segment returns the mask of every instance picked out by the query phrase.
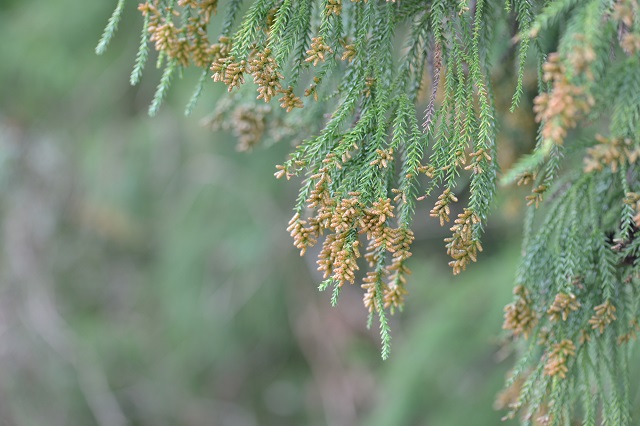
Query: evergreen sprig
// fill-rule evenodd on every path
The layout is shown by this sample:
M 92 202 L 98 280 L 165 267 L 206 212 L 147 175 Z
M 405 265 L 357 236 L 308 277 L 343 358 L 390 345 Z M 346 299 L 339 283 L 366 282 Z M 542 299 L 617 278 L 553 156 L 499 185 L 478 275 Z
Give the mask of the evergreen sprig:
M 284 163 L 277 167 L 276 176 L 303 180 L 288 230 L 301 253 L 321 242 L 318 266 L 324 277 L 320 290 L 332 288 L 331 304 L 336 304 L 343 285 L 360 281 L 370 326 L 376 316 L 379 320 L 383 359 L 390 354 L 389 314 L 403 307 L 413 238 L 411 226 L 417 203 L 436 197 L 431 213 L 443 225 L 449 221 L 453 203 L 462 204 L 445 241 L 454 274 L 462 271 L 478 258 L 499 175 L 494 70 L 509 66 L 516 70 L 510 110 L 522 104 L 529 90 L 528 75 L 538 75 L 534 109 L 539 126 L 535 148 L 502 176 L 502 182 L 529 185 L 522 258 L 511 303 L 505 309 L 505 340 L 520 353 L 500 401 L 511 417 L 521 414 L 522 424 L 564 425 L 580 417 L 584 424 L 632 425 L 627 368 L 631 346 L 638 331 L 640 247 L 640 177 L 635 167 L 640 154 L 640 16 L 638 0 L 477 0 L 472 2 L 447 0 L 300 0 L 255 0 L 244 9 L 241 0 L 228 0 L 217 44 L 209 42 L 209 25 L 219 0 L 148 0 L 138 7 L 144 17 L 143 32 L 131 82 L 138 83 L 152 42 L 164 71 L 149 111 L 153 116 L 165 98 L 173 74 L 191 65 L 204 69 L 186 112 L 192 111 L 211 69 L 213 80 L 235 90 L 211 120 L 212 125 L 232 130 L 238 136 L 240 149 L 250 149 L 261 140 L 302 139 Z M 119 0 L 96 51 L 103 52 L 114 33 L 125 3 Z M 276 97 L 282 110 L 267 104 Z M 573 137 L 577 127 L 587 136 Z M 249 74 L 255 84 L 244 84 Z

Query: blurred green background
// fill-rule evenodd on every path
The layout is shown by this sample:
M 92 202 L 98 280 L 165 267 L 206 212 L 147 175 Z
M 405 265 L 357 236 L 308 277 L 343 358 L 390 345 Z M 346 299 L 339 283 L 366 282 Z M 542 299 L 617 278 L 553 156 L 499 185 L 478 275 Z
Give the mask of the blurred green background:
M 481 260 L 458 278 L 451 275 L 442 241 L 446 233 L 429 214 L 426 204 L 418 211 L 410 293 L 405 312 L 394 316 L 392 356 L 386 363 L 380 360 L 377 329 L 368 330 L 359 287 L 345 290 L 336 309 L 329 306 L 329 294 L 318 293 L 314 257 L 300 258 L 286 231 L 298 185 L 273 179 L 274 165 L 280 163 L 292 147 L 285 142 L 243 153 L 236 153 L 233 135 L 212 132 L 200 123 L 226 88 L 209 83 L 194 115 L 186 119 L 182 112 L 200 72 L 191 70 L 175 83 L 158 117 L 151 119 L 145 115 L 160 73 L 149 66 L 140 87 L 130 87 L 128 80 L 137 47 L 141 19 L 130 1 L 117 36 L 105 56 L 97 57 L 93 50 L 116 1 L 72 1 L 4 0 L 0 2 L 0 206 L 1 217 L 0 292 L 0 425 L 204 425 L 237 426 L 270 425 L 498 425 L 503 414 L 492 407 L 510 362 L 500 350 L 499 339 L 503 305 L 508 304 L 519 251 L 519 198 L 503 199 L 490 223 Z M 525 116 L 525 130 L 531 133 L 533 120 Z

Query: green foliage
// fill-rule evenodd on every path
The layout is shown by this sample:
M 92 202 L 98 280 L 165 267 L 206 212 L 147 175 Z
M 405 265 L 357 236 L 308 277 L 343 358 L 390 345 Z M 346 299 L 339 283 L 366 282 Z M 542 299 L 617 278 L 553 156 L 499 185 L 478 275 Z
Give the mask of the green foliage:
M 331 302 L 335 306 L 344 284 L 362 280 L 363 300 L 371 321 L 378 314 L 383 358 L 388 357 L 390 340 L 388 314 L 403 307 L 413 235 L 411 226 L 417 202 L 438 195 L 431 213 L 442 225 L 450 220 L 451 206 L 468 191 L 445 243 L 454 275 L 466 269 L 482 250 L 481 239 L 494 200 L 498 172 L 497 115 L 493 73 L 509 65 L 518 68 L 510 103 L 512 112 L 523 99 L 531 54 L 537 64 L 532 73 L 538 75 L 533 111 L 540 124 L 536 146 L 501 178 L 504 183 L 533 184 L 528 200 L 521 265 L 517 276 L 513 302 L 505 310 L 505 340 L 520 350 L 520 359 L 506 384 L 512 398 L 503 398 L 510 418 L 520 412 L 523 424 L 563 425 L 581 416 L 586 424 L 632 425 L 627 361 L 638 327 L 640 178 L 634 168 L 640 153 L 640 14 L 637 0 L 602 0 L 506 1 L 484 0 L 469 2 L 407 0 L 402 2 L 325 0 L 321 1 L 255 0 L 231 35 L 241 3 L 231 1 L 218 44 L 210 44 L 208 29 L 218 2 L 206 0 L 151 1 L 141 4 L 145 30 L 131 82 L 137 81 L 145 60 L 147 40 L 154 43 L 164 71 L 149 112 L 155 114 L 165 97 L 173 74 L 192 64 L 205 69 L 187 111 L 195 104 L 210 66 L 213 80 L 238 90 L 235 117 L 244 148 L 253 146 L 264 136 L 269 120 L 296 136 L 309 129 L 275 176 L 303 179 L 289 230 L 302 255 L 324 237 L 317 264 L 324 277 L 320 290 L 333 287 Z M 268 102 L 277 95 L 285 115 L 260 110 L 249 99 L 257 87 L 258 99 Z M 115 30 L 123 5 L 120 1 L 97 49 L 102 52 Z M 360 244 L 366 242 L 367 274 L 360 278 Z M 517 43 L 516 55 L 504 40 L 511 38 Z M 418 110 L 426 112 L 420 132 Z M 245 74 L 252 74 L 254 85 L 245 84 Z M 306 83 L 305 102 L 297 94 Z M 582 141 L 574 136 L 581 127 Z
M 118 25 L 120 21 L 125 4 L 125 0 L 118 0 L 117 5 L 111 17 L 110 18 L 101 38 L 95 50 L 97 54 L 103 54 L 117 30 Z

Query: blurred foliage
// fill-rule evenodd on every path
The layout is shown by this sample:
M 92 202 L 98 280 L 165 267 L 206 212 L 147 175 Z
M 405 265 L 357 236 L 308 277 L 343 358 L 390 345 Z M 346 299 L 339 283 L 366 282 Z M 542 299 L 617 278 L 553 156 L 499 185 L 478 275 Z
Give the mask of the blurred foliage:
M 127 4 L 121 31 L 104 57 L 96 57 L 93 50 L 113 6 L 112 2 L 39 1 L 0 2 L 0 132 L 0 200 L 2 243 L 0 274 L 0 424 L 5 425 L 393 425 L 497 425 L 502 414 L 490 408 L 504 378 L 498 334 L 502 308 L 508 301 L 517 258 L 519 199 L 507 197 L 489 225 L 484 261 L 460 277 L 452 278 L 440 249 L 437 221 L 418 210 L 411 297 L 403 315 L 393 318 L 395 352 L 388 362 L 380 362 L 377 332 L 364 329 L 366 315 L 357 288 L 346 289 L 337 308 L 329 308 L 328 294 L 317 294 L 315 266 L 298 257 L 285 230 L 295 195 L 292 186 L 273 180 L 273 168 L 291 148 L 282 144 L 256 148 L 260 155 L 236 153 L 231 134 L 211 133 L 194 118 L 182 119 L 182 110 L 198 77 L 197 72 L 176 83 L 166 106 L 154 120 L 145 116 L 159 73 L 153 69 L 140 87 L 129 87 L 129 72 L 137 45 L 135 4 Z M 521 141 L 532 135 L 512 130 L 532 118 L 513 115 L 502 133 Z M 193 117 L 203 117 L 214 108 L 217 88 L 209 87 Z M 424 240 L 419 227 L 432 227 L 433 240 Z

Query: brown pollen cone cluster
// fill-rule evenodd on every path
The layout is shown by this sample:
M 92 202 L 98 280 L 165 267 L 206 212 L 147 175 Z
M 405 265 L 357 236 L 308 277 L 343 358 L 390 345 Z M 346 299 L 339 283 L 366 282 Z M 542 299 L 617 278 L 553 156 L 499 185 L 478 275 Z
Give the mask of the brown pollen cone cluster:
M 309 50 L 306 52 L 308 56 L 305 60 L 305 62 L 311 62 L 315 66 L 320 62 L 324 62 L 326 57 L 334 52 L 333 51 L 330 46 L 325 43 L 322 36 L 312 38 L 312 42 Z
M 444 223 L 449 221 L 450 207 L 449 208 L 450 203 L 454 203 L 458 201 L 457 197 L 453 194 L 450 188 L 446 188 L 443 192 L 438 198 L 438 200 L 430 212 L 430 217 L 438 217 L 440 222 L 440 226 L 444 226 Z
M 588 321 L 594 330 L 598 330 L 600 334 L 604 334 L 604 329 L 611 323 L 616 320 L 616 314 L 615 316 L 616 309 L 614 305 L 608 300 L 603 303 L 599 305 L 594 308 L 595 313 Z
M 448 263 L 453 269 L 454 276 L 466 269 L 468 262 L 475 262 L 477 258 L 477 252 L 482 251 L 482 247 L 479 241 L 474 235 L 474 226 L 480 223 L 479 217 L 469 208 L 465 208 L 463 214 L 462 212 L 454 222 L 454 226 L 450 228 L 453 233 L 451 237 L 445 239 L 447 252 L 454 260 Z
M 640 50 L 640 35 L 637 31 L 633 32 L 631 30 L 637 23 L 637 17 L 640 16 L 640 5 L 637 0 L 624 0 L 620 1 L 617 1 L 613 8 L 612 19 L 618 23 L 618 37 L 621 48 L 629 55 L 639 54 Z
M 354 44 L 345 44 L 343 53 L 341 57 L 342 62 L 343 61 L 347 61 L 352 62 L 355 57 L 357 52 Z
M 224 82 L 224 84 L 228 86 L 229 93 L 235 87 L 239 88 L 245 82 L 244 75 L 246 71 L 247 64 L 245 60 L 242 60 L 238 62 L 234 62 L 235 58 L 232 56 L 227 57 L 222 57 L 213 62 L 210 69 L 214 72 L 212 77 L 215 82 Z
M 568 316 L 572 311 L 576 311 L 580 308 L 581 304 L 577 300 L 575 295 L 571 293 L 558 293 L 555 297 L 554 301 L 547 311 L 548 316 L 549 314 L 550 321 L 557 321 L 561 319 L 566 322 Z
M 327 15 L 334 15 L 339 16 L 342 10 L 342 0 L 328 0 L 326 5 Z
M 575 344 L 570 339 L 563 339 L 562 341 L 551 346 L 551 350 L 548 354 L 547 361 L 544 366 L 544 373 L 549 376 L 557 376 L 563 379 L 565 378 L 568 371 L 567 363 L 570 357 L 575 356 L 576 350 Z
M 636 146 L 631 139 L 613 138 L 606 138 L 600 135 L 594 136 L 598 142 L 595 146 L 587 149 L 587 155 L 584 159 L 584 171 L 587 173 L 594 171 L 601 171 L 606 167 L 610 168 L 612 172 L 616 173 L 623 164 L 634 165 L 640 156 L 640 147 Z
M 283 97 L 279 98 L 280 106 L 288 112 L 290 112 L 295 108 L 303 108 L 304 105 L 301 99 L 293 93 L 294 88 L 290 85 L 287 89 L 283 89 L 278 92 L 282 94 Z
M 524 286 L 520 285 L 514 288 L 513 293 L 515 297 L 515 301 L 507 305 L 504 309 L 504 322 L 502 328 L 505 330 L 510 330 L 515 337 L 522 335 L 527 339 L 537 322 L 537 317 L 530 305 L 529 292 Z
M 148 16 L 149 22 L 148 29 L 151 41 L 155 43 L 155 49 L 166 54 L 169 58 L 177 60 L 179 64 L 186 67 L 192 63 L 198 67 L 205 67 L 209 64 L 214 53 L 213 46 L 208 40 L 207 29 L 212 16 L 216 12 L 217 0 L 178 0 L 178 6 L 198 11 L 188 18 L 186 24 L 181 27 L 176 26 L 171 18 L 177 13 L 170 8 L 162 7 L 159 0 L 152 0 L 140 4 L 138 8 L 144 16 Z
M 237 151 L 249 151 L 260 143 L 266 131 L 266 119 L 272 107 L 266 105 L 255 105 L 250 104 L 237 106 L 232 115 L 233 119 L 229 125 L 230 129 L 238 139 Z
M 259 94 L 257 99 L 264 99 L 264 101 L 268 103 L 280 90 L 282 86 L 280 82 L 284 77 L 278 71 L 277 65 L 271 54 L 271 49 L 267 48 L 262 52 L 257 52 L 249 62 L 250 67 L 249 69 L 253 76 L 255 84 L 258 85 L 258 90 Z
M 575 85 L 570 82 L 566 67 L 561 61 L 559 54 L 551 53 L 543 67 L 544 73 L 543 80 L 552 84 L 551 91 L 539 94 L 534 101 L 534 111 L 536 115 L 536 121 L 542 122 L 542 136 L 546 139 L 551 140 L 557 144 L 562 144 L 567 134 L 568 130 L 574 128 L 577 124 L 577 120 L 589 111 L 594 104 L 594 99 L 581 87 Z M 586 67 L 591 58 L 595 58 L 595 54 L 582 59 L 587 62 L 581 67 Z
M 337 287 L 343 286 L 345 282 L 354 283 L 359 269 L 358 260 L 361 256 L 360 241 L 363 235 L 368 242 L 364 256 L 370 269 L 364 278 L 362 287 L 365 291 L 363 298 L 364 305 L 371 312 L 389 308 L 393 309 L 402 307 L 405 293 L 406 275 L 410 273 L 405 263 L 411 255 L 410 246 L 414 238 L 412 231 L 404 227 L 393 228 L 390 223 L 394 217 L 394 206 L 390 198 L 382 198 L 367 204 L 358 192 L 351 192 L 345 198 L 331 193 L 331 179 L 328 172 L 328 167 L 324 167 L 315 175 L 310 178 L 315 182 L 307 201 L 307 206 L 312 215 L 305 219 L 297 212 L 291 220 L 288 229 L 293 238 L 295 247 L 301 250 L 301 256 L 326 233 L 318 259 L 318 270 Z

